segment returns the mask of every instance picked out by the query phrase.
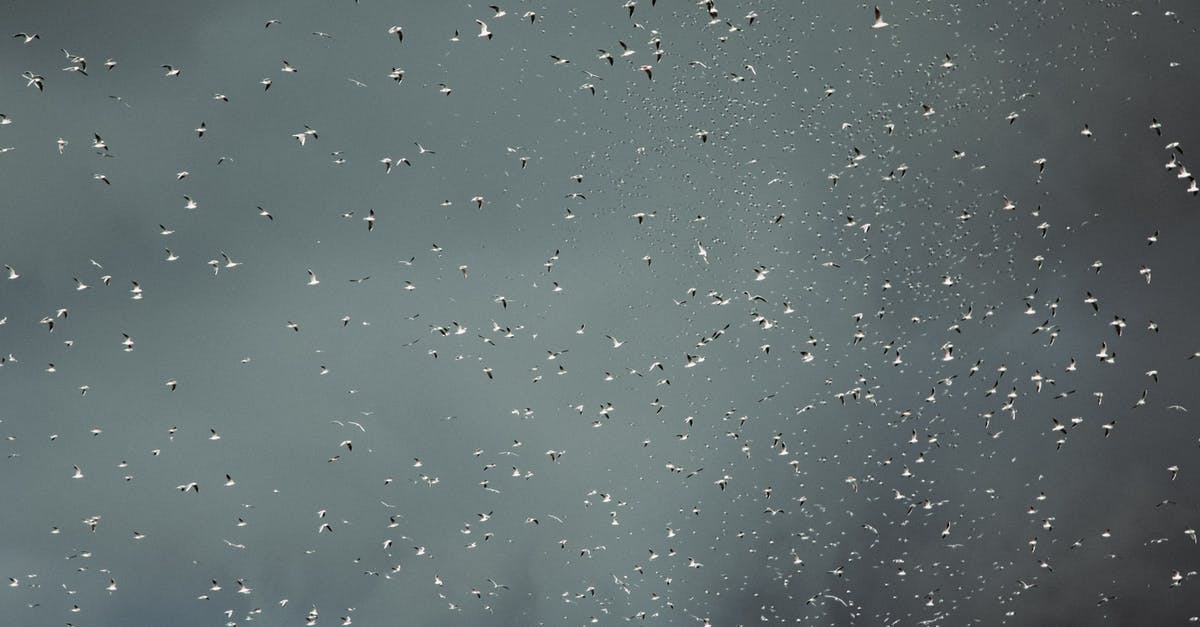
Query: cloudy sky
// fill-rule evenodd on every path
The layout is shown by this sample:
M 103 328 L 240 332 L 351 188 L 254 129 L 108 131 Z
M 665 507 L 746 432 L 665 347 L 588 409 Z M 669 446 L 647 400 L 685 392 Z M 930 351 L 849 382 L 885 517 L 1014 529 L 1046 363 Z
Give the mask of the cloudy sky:
M 1187 169 L 1200 128 L 1194 116 L 1198 7 L 1188 2 L 1057 3 L 883 3 L 799 2 L 523 2 L 503 6 L 331 0 L 299 3 L 8 3 L 0 72 L 0 386 L 6 457 L 0 479 L 2 609 L 19 625 L 363 624 L 367 625 L 1180 624 L 1200 614 L 1195 598 L 1198 444 L 1200 331 L 1194 327 L 1197 187 Z

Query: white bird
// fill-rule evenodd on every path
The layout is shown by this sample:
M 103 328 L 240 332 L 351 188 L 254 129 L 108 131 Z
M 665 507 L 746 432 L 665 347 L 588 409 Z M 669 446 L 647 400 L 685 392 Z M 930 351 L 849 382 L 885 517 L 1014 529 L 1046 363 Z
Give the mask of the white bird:
M 881 12 L 877 5 L 874 9 L 874 16 L 875 18 L 873 23 L 871 26 L 872 29 L 880 29 L 889 26 L 889 24 L 883 20 Z
M 307 272 L 310 278 L 307 285 L 312 286 L 319 284 L 319 281 L 313 271 L 310 268 Z
M 44 90 L 44 77 L 33 73 L 29 71 L 25 71 L 21 76 L 27 80 L 27 87 L 36 87 L 40 93 Z
M 480 26 L 480 31 L 477 37 L 483 38 L 492 39 L 493 34 L 489 29 L 486 23 L 480 20 L 476 19 L 475 22 Z
M 291 136 L 299 141 L 302 147 L 306 144 L 306 139 L 310 136 L 316 140 L 318 137 L 317 132 L 306 124 L 304 132 L 302 132 L 291 135 Z
M 7 270 L 8 274 L 8 280 L 13 280 L 18 279 L 20 275 L 10 266 L 6 264 L 7 265 L 2 266 Z

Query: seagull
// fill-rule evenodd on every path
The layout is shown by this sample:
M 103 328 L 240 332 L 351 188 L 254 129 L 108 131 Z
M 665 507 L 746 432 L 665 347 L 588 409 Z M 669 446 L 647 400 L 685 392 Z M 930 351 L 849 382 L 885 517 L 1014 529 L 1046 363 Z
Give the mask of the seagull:
M 40 93 L 44 90 L 44 77 L 33 73 L 29 71 L 25 71 L 21 76 L 27 80 L 27 87 L 36 87 Z
M 291 135 L 291 136 L 299 141 L 302 147 L 306 144 L 307 137 L 311 136 L 316 140 L 318 137 L 317 132 L 309 126 L 305 125 L 305 130 L 302 132 Z
M 624 344 L 624 341 L 619 340 L 611 335 L 605 335 L 605 337 L 609 339 L 612 343 L 612 348 L 618 348 Z
M 28 44 L 41 37 L 36 33 L 29 33 L 21 32 L 13 35 L 12 37 L 22 39 L 24 44 Z
M 165 76 L 172 77 L 176 77 L 180 75 L 182 69 L 169 65 L 161 65 L 160 67 L 166 70 Z
M 18 279 L 20 275 L 9 265 L 5 264 L 3 267 L 7 270 L 8 274 L 7 279 L 12 280 Z
M 889 26 L 889 24 L 883 20 L 882 15 L 880 10 L 877 5 L 874 9 L 874 16 L 875 18 L 873 23 L 871 26 L 872 29 L 880 29 Z
M 310 278 L 307 285 L 312 286 L 318 285 L 319 281 L 316 276 L 310 268 L 307 272 Z
M 637 70 L 643 71 L 647 75 L 648 79 L 652 80 L 652 73 L 653 67 L 650 65 L 641 65 Z
M 487 24 L 480 20 L 476 19 L 476 23 L 480 26 L 480 31 L 477 37 L 483 38 L 492 39 L 493 34 L 488 28 Z
M 375 214 L 373 209 L 370 209 L 368 215 L 362 219 L 367 222 L 367 227 L 369 232 L 373 230 L 375 223 Z
M 396 25 L 392 25 L 388 30 L 388 34 L 393 34 L 397 36 L 399 41 L 403 41 L 403 34 L 402 27 Z

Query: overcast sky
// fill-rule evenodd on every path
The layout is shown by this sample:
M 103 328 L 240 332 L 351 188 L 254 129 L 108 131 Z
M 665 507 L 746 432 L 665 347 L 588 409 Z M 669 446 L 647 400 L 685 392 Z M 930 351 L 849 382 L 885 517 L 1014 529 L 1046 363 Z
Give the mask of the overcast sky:
M 0 478 L 0 577 L 12 577 L 0 605 L 16 625 L 412 624 L 583 625 L 1180 624 L 1197 615 L 1196 472 L 1200 332 L 1195 328 L 1196 187 L 1187 170 L 1200 127 L 1194 116 L 1198 8 L 1187 2 L 961 4 L 941 1 L 874 5 L 834 2 L 525 2 L 503 6 L 338 0 L 300 3 L 8 3 L 0 77 L 0 390 L 7 457 Z

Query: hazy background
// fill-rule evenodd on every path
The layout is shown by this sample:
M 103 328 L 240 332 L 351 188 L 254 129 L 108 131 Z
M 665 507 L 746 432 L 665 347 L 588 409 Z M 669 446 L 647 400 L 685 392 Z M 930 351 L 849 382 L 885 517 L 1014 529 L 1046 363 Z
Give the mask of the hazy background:
M 300 624 L 315 606 L 322 624 L 506 625 L 661 624 L 1176 624 L 1200 613 L 1190 589 L 1197 565 L 1196 402 L 1195 198 L 1166 162 L 1193 154 L 1198 7 L 1186 2 L 881 4 L 886 28 L 872 29 L 872 5 L 834 2 L 716 2 L 717 20 L 695 2 L 561 2 L 486 5 L 333 1 L 245 3 L 8 3 L 4 28 L 41 37 L 4 40 L 0 61 L 0 185 L 0 260 L 20 276 L 0 282 L 0 427 L 9 450 L 0 482 L 1 576 L 14 578 L 0 603 L 13 625 Z M 45 92 L 25 86 L 24 71 L 45 76 Z M 69 71 L 71 54 L 86 57 L 86 77 Z M 1095 358 L 1105 341 L 1114 364 Z M 290 135 L 315 129 L 303 147 Z M 495 37 L 477 38 L 481 18 Z

